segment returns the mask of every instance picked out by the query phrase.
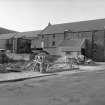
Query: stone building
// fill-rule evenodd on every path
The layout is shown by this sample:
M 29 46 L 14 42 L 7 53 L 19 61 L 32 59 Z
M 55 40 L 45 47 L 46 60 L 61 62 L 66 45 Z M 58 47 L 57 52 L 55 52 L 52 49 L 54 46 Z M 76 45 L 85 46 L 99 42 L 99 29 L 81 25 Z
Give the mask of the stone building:
M 14 36 L 18 33 L 10 33 L 6 34 L 1 34 L 0 37 L 0 49 L 11 50 L 12 52 L 13 48 L 13 42 Z
M 11 44 L 12 41 L 13 36 L 14 37 L 17 32 L 12 30 L 10 30 L 0 27 L 0 49 L 12 49 L 12 42 Z
M 14 36 L 13 47 L 13 52 L 18 53 L 30 53 L 32 49 L 40 48 L 41 45 L 39 44 L 41 44 L 40 41 L 38 34 L 42 31 L 38 30 L 36 31 L 21 32 L 17 33 L 15 37 Z
M 79 40 L 82 44 L 83 39 L 85 42 L 85 46 L 83 49 L 82 46 L 80 52 L 85 54 L 84 55 L 96 61 L 104 61 L 105 59 L 105 19 L 95 19 L 97 20 L 92 20 L 76 22 L 60 24 L 56 24 L 52 25 L 50 24 L 40 33 L 41 37 L 41 39 L 44 43 L 44 49 L 51 53 L 51 54 L 55 55 L 59 54 L 63 52 L 67 52 L 68 51 L 59 50 L 59 48 L 61 48 L 62 43 L 68 41 L 68 45 L 70 52 L 71 50 L 71 48 L 69 46 L 72 46 L 72 43 L 75 43 L 75 40 Z M 76 46 L 78 45 L 79 47 L 78 43 Z M 63 48 L 64 50 L 64 45 Z M 67 47 L 66 45 L 65 48 Z

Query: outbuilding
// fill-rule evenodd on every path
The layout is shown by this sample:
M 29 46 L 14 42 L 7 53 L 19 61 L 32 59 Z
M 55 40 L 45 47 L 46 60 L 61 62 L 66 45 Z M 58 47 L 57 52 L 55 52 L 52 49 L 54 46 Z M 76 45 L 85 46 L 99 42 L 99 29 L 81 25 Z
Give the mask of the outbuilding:
M 63 55 L 71 57 L 76 57 L 80 55 L 85 55 L 86 46 L 85 43 L 85 39 L 72 39 L 70 40 L 65 40 L 60 44 L 58 48 L 61 55 Z

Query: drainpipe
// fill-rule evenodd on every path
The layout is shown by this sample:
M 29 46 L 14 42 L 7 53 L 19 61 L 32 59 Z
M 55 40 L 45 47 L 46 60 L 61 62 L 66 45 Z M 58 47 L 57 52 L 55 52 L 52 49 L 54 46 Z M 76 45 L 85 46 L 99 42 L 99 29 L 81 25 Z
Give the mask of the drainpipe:
M 17 49 L 17 39 L 15 37 L 13 40 L 13 53 L 16 53 Z
M 43 36 L 45 35 L 41 35 L 41 48 L 44 49 L 44 37 Z
M 105 60 L 105 25 L 104 27 L 104 62 Z
M 91 58 L 94 59 L 93 53 L 94 55 L 93 50 L 94 52 L 94 39 L 95 31 L 93 31 L 92 34 L 92 40 L 91 45 L 92 43 L 91 52 Z

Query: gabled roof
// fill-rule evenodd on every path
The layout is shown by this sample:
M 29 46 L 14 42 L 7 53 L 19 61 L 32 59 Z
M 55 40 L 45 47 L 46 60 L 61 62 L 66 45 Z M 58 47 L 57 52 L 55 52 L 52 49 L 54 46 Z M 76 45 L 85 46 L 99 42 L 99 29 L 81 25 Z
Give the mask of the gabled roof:
M 62 41 L 60 45 L 58 46 L 61 47 L 63 51 L 80 51 L 82 50 L 80 49 L 85 47 L 85 39 L 73 39 L 69 40 L 66 40 Z
M 16 34 L 17 33 L 10 33 L 6 34 L 2 34 L 0 35 L 0 39 L 9 39 L 13 38 Z
M 0 27 L 0 34 L 5 34 L 12 33 L 16 33 L 16 31 L 11 30 L 4 28 Z
M 38 31 L 32 31 L 22 32 L 16 33 L 18 34 L 14 37 L 17 38 L 22 38 L 20 37 L 27 38 L 33 38 L 38 36 L 39 33 L 40 35 L 41 30 L 36 30 Z
M 77 22 L 68 23 L 60 24 L 56 24 L 48 26 L 40 33 L 43 34 L 49 34 L 60 33 L 64 33 L 65 30 L 69 30 L 74 32 L 81 31 L 97 30 L 101 30 L 105 28 L 105 19 L 98 19 L 94 20 L 83 21 Z

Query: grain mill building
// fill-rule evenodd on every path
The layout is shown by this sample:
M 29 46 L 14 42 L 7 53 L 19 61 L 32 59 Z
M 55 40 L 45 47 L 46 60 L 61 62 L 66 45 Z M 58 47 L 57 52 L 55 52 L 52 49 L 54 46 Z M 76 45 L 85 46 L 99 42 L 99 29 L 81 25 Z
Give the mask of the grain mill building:
M 44 49 L 51 53 L 51 54 L 55 55 L 67 53 L 71 54 L 71 52 L 75 52 L 75 55 L 77 51 L 77 53 L 81 53 L 90 58 L 96 61 L 105 61 L 105 19 L 95 19 L 97 20 L 92 20 L 76 22 L 60 24 L 56 24 L 52 25 L 50 24 L 40 33 L 41 37 L 41 39 L 44 43 Z

